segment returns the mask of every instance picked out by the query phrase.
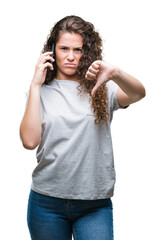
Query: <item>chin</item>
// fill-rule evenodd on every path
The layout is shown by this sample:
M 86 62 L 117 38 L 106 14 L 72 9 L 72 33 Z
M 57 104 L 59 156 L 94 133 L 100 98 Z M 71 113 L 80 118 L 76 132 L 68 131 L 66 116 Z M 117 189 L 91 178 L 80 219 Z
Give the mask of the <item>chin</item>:
M 69 71 L 65 71 L 64 74 L 71 76 L 76 74 L 78 72 L 74 70 L 75 71 L 71 70 L 67 70 Z

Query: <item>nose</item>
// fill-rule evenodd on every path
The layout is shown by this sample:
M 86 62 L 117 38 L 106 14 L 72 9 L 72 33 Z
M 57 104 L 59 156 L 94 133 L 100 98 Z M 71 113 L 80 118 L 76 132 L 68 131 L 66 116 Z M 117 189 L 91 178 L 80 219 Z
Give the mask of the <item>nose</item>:
M 74 59 L 74 54 L 72 50 L 70 51 L 69 52 L 67 56 L 67 58 L 69 61 L 73 61 Z

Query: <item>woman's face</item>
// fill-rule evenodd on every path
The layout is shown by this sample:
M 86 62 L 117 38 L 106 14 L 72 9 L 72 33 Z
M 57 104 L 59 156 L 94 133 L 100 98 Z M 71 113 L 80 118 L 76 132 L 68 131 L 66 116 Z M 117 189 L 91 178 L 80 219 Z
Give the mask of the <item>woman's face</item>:
M 59 80 L 71 80 L 78 81 L 77 70 L 79 65 L 80 59 L 82 55 L 83 39 L 81 35 L 76 33 L 72 33 L 66 32 L 64 33 L 62 33 L 58 40 L 56 44 L 55 51 L 56 56 L 57 72 L 56 78 Z

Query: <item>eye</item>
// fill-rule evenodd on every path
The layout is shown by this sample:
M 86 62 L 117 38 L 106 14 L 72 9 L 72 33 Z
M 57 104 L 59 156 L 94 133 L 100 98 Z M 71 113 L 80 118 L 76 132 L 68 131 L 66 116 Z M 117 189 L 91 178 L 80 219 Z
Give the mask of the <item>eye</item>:
M 67 50 L 67 47 L 61 47 L 62 50 Z
M 80 52 L 82 52 L 82 49 L 80 48 L 76 48 L 75 51 Z

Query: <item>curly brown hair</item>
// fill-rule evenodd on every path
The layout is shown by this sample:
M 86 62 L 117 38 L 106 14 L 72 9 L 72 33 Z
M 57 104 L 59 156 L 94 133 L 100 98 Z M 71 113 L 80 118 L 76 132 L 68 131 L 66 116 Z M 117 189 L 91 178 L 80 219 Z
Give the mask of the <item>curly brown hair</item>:
M 92 97 L 91 92 L 96 83 L 96 80 L 92 80 L 92 81 L 85 79 L 85 75 L 89 67 L 94 61 L 98 60 L 102 60 L 102 40 L 99 34 L 95 29 L 93 24 L 85 21 L 81 18 L 72 14 L 71 16 L 67 16 L 57 22 L 51 30 L 48 36 L 43 48 L 42 53 L 49 51 L 51 51 L 52 43 L 56 44 L 59 39 L 60 35 L 64 32 L 77 33 L 81 35 L 83 39 L 83 44 L 82 55 L 77 72 L 78 76 L 80 80 L 80 84 L 78 87 L 79 93 L 89 93 L 90 97 L 90 103 L 94 113 L 95 117 L 95 123 L 103 122 L 105 123 L 109 120 L 109 115 L 107 110 L 108 108 L 108 104 L 107 89 L 106 84 L 103 84 L 97 91 L 94 97 Z M 52 71 L 48 70 L 47 73 L 44 84 L 48 84 L 56 77 L 57 71 L 56 60 L 53 64 L 54 70 Z

